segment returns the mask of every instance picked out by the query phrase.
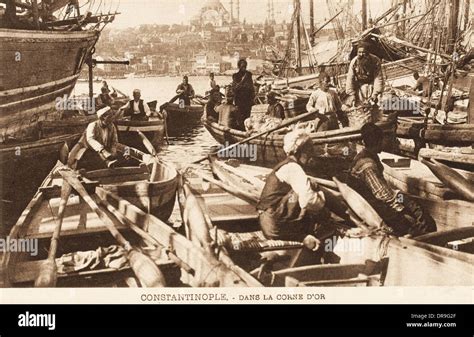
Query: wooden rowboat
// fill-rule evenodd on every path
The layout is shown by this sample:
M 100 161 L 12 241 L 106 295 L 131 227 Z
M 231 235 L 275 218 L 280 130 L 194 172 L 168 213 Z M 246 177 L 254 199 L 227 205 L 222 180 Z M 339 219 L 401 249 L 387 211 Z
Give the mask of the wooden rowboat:
M 472 274 L 474 270 L 473 242 L 474 228 L 472 224 L 467 227 L 461 227 L 429 234 L 412 239 L 391 237 L 378 235 L 364 236 L 360 238 L 342 237 L 334 237 L 327 239 L 326 245 L 332 245 L 341 265 L 325 269 L 323 266 L 302 266 L 295 268 L 288 268 L 272 272 L 271 278 L 273 285 L 282 286 L 335 285 L 335 283 L 328 282 L 327 278 L 335 280 L 338 284 L 346 282 L 356 285 L 359 281 L 368 285 L 374 285 L 374 273 L 381 272 L 380 279 L 381 284 L 389 286 L 415 286 L 474 285 Z M 222 161 L 213 160 L 212 165 L 213 173 L 234 190 L 258 197 L 269 169 L 234 163 L 229 165 Z M 363 271 L 365 277 L 357 279 L 356 276 Z M 318 181 L 323 184 L 323 180 Z
M 331 263 L 331 256 L 320 251 L 316 253 L 305 250 L 302 242 L 277 240 L 267 240 L 259 229 L 258 213 L 255 207 L 257 196 L 255 192 L 259 187 L 251 184 L 248 180 L 237 188 L 229 183 L 215 180 L 208 174 L 193 176 L 192 171 L 187 178 L 180 194 L 180 203 L 187 235 L 190 240 L 203 247 L 217 247 L 222 257 L 227 256 L 251 275 L 267 286 L 299 286 L 303 285 L 281 281 L 287 277 L 297 283 L 296 279 L 304 280 L 305 285 L 324 286 L 372 286 L 377 285 L 381 268 L 381 264 L 377 262 L 369 263 L 362 262 L 342 265 L 321 265 L 322 258 Z
M 187 128 L 194 127 L 200 124 L 200 121 L 204 111 L 204 106 L 195 104 L 188 106 L 180 107 L 180 105 L 175 103 L 167 103 L 163 106 L 166 116 L 166 125 L 168 134 L 171 136 L 179 135 L 182 130 L 186 130 Z
M 350 162 L 356 154 L 357 143 L 361 141 L 360 127 L 348 127 L 340 129 L 322 132 L 311 133 L 315 155 L 313 159 L 314 165 L 314 170 L 317 170 L 318 174 L 330 176 L 335 172 L 342 172 L 348 169 Z M 233 150 L 242 150 L 234 156 L 230 150 L 227 157 L 237 157 L 243 160 L 250 157 L 249 152 L 250 146 L 253 147 L 253 152 L 256 156 L 256 163 L 268 167 L 275 165 L 287 157 L 283 149 L 283 141 L 285 130 L 284 133 L 274 133 L 251 140 L 248 144 Z M 244 140 L 250 136 L 248 133 L 226 127 L 204 119 L 204 126 L 217 142 L 226 146 Z M 383 129 L 385 137 L 384 142 L 386 148 L 390 148 L 395 136 L 396 120 L 393 116 L 383 118 L 385 119 L 377 124 Z
M 150 141 L 157 148 L 163 141 L 165 133 L 164 127 L 164 123 L 163 119 L 152 117 L 146 121 L 118 120 L 115 122 L 117 129 L 120 142 L 127 145 L 141 150 L 145 150 L 142 143 L 141 138 L 138 136 L 137 131 L 142 132 Z
M 124 286 L 138 286 L 137 281 L 126 260 L 125 256 L 99 218 L 79 196 L 73 194 L 69 197 L 63 220 L 59 245 L 56 262 L 59 271 L 56 287 L 101 287 Z M 8 236 L 11 241 L 36 243 L 36 251 L 6 251 L 2 256 L 0 270 L 0 282 L 2 287 L 31 287 L 38 276 L 42 265 L 46 260 L 50 239 L 58 222 L 58 211 L 61 200 L 61 188 L 63 181 L 57 170 L 62 164 L 58 163 L 41 185 L 38 191 L 20 217 Z M 166 260 L 157 261 L 158 266 L 169 276 L 168 281 L 179 278 L 179 272 L 171 262 Z M 115 221 L 116 226 L 133 246 L 143 245 L 140 241 L 128 228 Z M 84 186 L 89 193 L 93 194 L 98 182 L 84 178 Z M 98 201 L 97 196 L 93 195 L 94 200 Z
M 167 221 L 173 211 L 178 181 L 177 171 L 169 165 L 160 161 L 156 168 L 144 165 L 137 167 L 128 167 L 98 170 L 84 173 L 84 176 L 90 180 L 98 182 L 102 188 L 126 200 L 140 209 L 159 218 L 163 221 Z
M 436 221 L 439 230 L 448 230 L 468 226 L 472 226 L 474 215 L 474 203 L 463 199 L 457 195 L 447 187 L 431 172 L 429 168 L 417 160 L 404 158 L 390 153 L 382 152 L 379 156 L 384 166 L 384 177 L 393 187 L 402 191 L 410 195 L 422 205 Z M 457 171 L 472 181 L 474 175 L 468 171 Z
M 153 260 L 165 277 L 167 286 L 221 286 L 225 287 L 240 286 L 259 286 L 258 282 L 250 278 L 236 266 L 229 267 L 176 232 L 169 226 L 156 217 L 141 210 L 127 200 L 95 181 L 82 177 L 82 184 L 100 209 L 127 240 L 132 247 Z M 56 262 L 59 272 L 56 287 L 93 287 L 140 286 L 127 261 L 114 244 L 114 240 L 105 227 L 102 221 L 80 197 L 71 194 L 65 212 Z M 43 183 L 37 193 L 10 232 L 9 239 L 37 242 L 37 256 L 23 252 L 7 251 L 0 256 L 0 287 L 17 287 L 32 286 L 40 271 L 42 264 L 47 260 L 45 255 L 54 229 L 57 225 L 61 190 L 63 182 L 57 171 L 53 170 Z M 54 169 L 62 167 L 59 163 Z

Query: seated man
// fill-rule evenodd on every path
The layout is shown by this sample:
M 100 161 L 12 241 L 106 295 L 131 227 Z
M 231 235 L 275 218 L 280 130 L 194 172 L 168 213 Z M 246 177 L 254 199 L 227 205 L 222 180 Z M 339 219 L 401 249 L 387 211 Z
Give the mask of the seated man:
M 277 94 L 274 92 L 269 92 L 267 95 L 267 103 L 269 104 L 266 115 L 272 117 L 283 119 L 285 118 L 285 115 L 284 108 L 279 102 L 276 98 Z
M 344 127 L 349 125 L 347 116 L 342 111 L 342 104 L 336 91 L 330 87 L 330 77 L 323 72 L 321 72 L 319 78 L 320 87 L 312 93 L 306 106 L 307 112 L 317 112 L 315 120 L 315 131 L 321 131 L 334 130 L 339 128 L 338 119 Z
M 113 113 L 109 106 L 97 111 L 98 120 L 94 121 L 89 124 L 78 142 L 74 147 L 69 155 L 68 166 L 76 170 L 79 161 L 87 150 L 91 150 L 98 154 L 108 168 L 113 168 L 117 162 L 117 147 L 118 141 L 117 130 L 114 124 L 112 123 Z
M 413 75 L 414 79 L 416 80 L 416 84 L 414 85 L 413 89 L 417 94 L 422 96 L 425 97 L 430 97 L 433 91 L 433 89 L 429 79 L 425 76 L 420 76 L 418 72 L 414 72 Z
M 109 107 L 111 107 L 114 101 L 114 100 L 109 93 L 109 91 L 107 87 L 102 87 L 101 90 L 101 94 L 98 96 L 97 101 L 97 108 L 100 109 L 101 109 L 108 106 Z
M 222 104 L 216 107 L 215 110 L 219 115 L 218 124 L 228 127 L 232 129 L 236 129 L 239 125 L 238 120 L 239 122 L 239 111 L 237 107 L 233 103 L 233 99 L 234 99 L 232 90 L 228 87 L 226 91 L 225 103 Z
M 400 236 L 406 235 L 417 236 L 436 231 L 436 226 L 435 222 L 430 215 L 425 212 L 415 201 L 399 191 L 393 190 L 388 184 L 383 175 L 383 166 L 378 156 L 381 151 L 383 136 L 383 132 L 379 127 L 372 123 L 366 123 L 361 130 L 362 136 L 365 147 L 361 152 L 356 155 L 350 168 L 348 180 L 348 184 L 370 203 L 388 226 L 393 230 L 393 234 Z
M 221 94 L 218 88 L 210 90 L 209 99 L 206 105 L 205 106 L 205 118 L 213 122 L 217 122 L 219 119 L 219 115 L 217 111 L 215 110 L 217 106 L 221 103 Z
M 135 89 L 133 92 L 133 97 L 134 99 L 130 101 L 125 105 L 119 109 L 119 113 L 120 112 L 124 111 L 123 117 L 129 117 L 132 119 L 130 120 L 146 121 L 152 114 L 148 104 L 141 99 L 141 93 L 139 89 Z
M 310 249 L 317 250 L 320 241 L 314 237 L 315 225 L 317 220 L 327 219 L 327 212 L 324 208 L 325 202 L 324 194 L 320 191 L 315 190 L 315 187 L 310 181 L 303 168 L 311 159 L 313 152 L 313 144 L 307 133 L 301 130 L 295 130 L 284 136 L 284 150 L 288 157 L 282 162 L 278 164 L 268 176 L 257 206 L 260 214 L 259 220 L 261 228 L 266 238 L 280 240 L 294 240 L 312 243 Z

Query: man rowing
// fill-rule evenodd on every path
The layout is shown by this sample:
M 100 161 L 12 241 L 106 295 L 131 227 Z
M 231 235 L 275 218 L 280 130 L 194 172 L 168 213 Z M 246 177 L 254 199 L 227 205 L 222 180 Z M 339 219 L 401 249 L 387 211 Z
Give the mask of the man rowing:
M 119 109 L 119 113 L 124 112 L 122 117 L 129 117 L 133 120 L 142 121 L 146 121 L 152 114 L 150 109 L 148 105 L 141 97 L 141 92 L 138 88 L 133 91 L 133 100 L 130 100 L 127 104 L 123 106 Z
M 195 97 L 195 92 L 192 85 L 190 84 L 189 83 L 188 76 L 184 75 L 183 78 L 182 83 L 177 86 L 176 93 L 177 95 L 172 98 L 168 103 L 172 103 L 179 99 L 179 103 L 180 105 L 185 104 L 183 105 L 187 106 L 191 105 L 191 99 Z

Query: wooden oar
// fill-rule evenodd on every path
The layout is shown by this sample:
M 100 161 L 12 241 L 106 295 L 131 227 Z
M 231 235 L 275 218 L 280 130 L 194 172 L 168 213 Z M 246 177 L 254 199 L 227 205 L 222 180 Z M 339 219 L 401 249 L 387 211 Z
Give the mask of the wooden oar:
M 153 145 L 149 140 L 140 130 L 136 130 L 138 134 L 141 139 L 143 144 L 147 150 L 151 155 L 156 156 L 157 154 L 157 152 Z
M 244 144 L 254 139 L 258 138 L 267 134 L 278 130 L 293 124 L 306 118 L 317 113 L 318 112 L 308 112 L 303 114 L 296 117 L 292 118 L 281 124 L 275 127 L 247 138 L 243 140 L 233 144 L 216 152 L 209 154 L 212 155 L 217 155 L 222 152 L 226 151 L 237 146 Z M 193 162 L 193 164 L 197 164 L 209 158 L 207 156 Z
M 258 201 L 258 196 L 253 194 L 238 190 L 228 185 L 209 176 L 198 170 L 193 170 L 193 171 L 196 175 L 204 180 L 217 186 L 221 188 L 231 194 L 253 205 L 256 205 Z
M 345 202 L 340 193 L 325 187 L 319 184 L 318 186 L 324 194 L 326 202 L 326 207 L 334 213 L 340 217 L 345 220 L 353 220 L 350 218 L 349 209 Z M 253 194 L 246 192 L 240 190 L 232 186 L 226 184 L 207 175 L 197 170 L 192 171 L 201 178 L 221 188 L 227 192 L 255 206 L 258 204 L 259 195 Z M 359 222 L 354 221 L 355 225 Z M 312 180 L 315 178 L 311 177 L 309 178 Z M 355 219 L 360 222 L 360 219 Z
M 169 146 L 170 143 L 169 140 L 168 131 L 167 118 L 168 114 L 166 110 L 163 111 L 163 116 L 164 130 L 166 142 Z
M 131 228 L 131 229 L 145 240 L 158 247 L 164 248 L 162 244 L 156 240 L 153 236 L 138 226 L 134 224 L 127 219 L 124 215 L 111 205 L 107 204 L 106 206 L 107 210 L 113 214 L 122 224 L 126 225 Z M 166 253 L 170 260 L 174 262 L 178 266 L 189 274 L 194 275 L 195 273 L 194 269 L 173 253 L 169 249 L 165 249 Z
M 157 180 L 159 174 L 158 167 L 160 164 L 157 156 L 157 152 L 155 148 L 151 142 L 148 139 L 141 131 L 137 130 L 137 132 L 142 140 L 142 142 L 145 147 L 150 154 L 154 157 L 154 161 L 152 165 L 152 172 L 151 170 L 149 181 L 153 182 Z M 150 209 L 149 212 L 150 214 Z
M 443 164 L 435 159 L 432 159 L 434 163 L 432 163 L 425 159 L 421 159 L 421 162 L 426 165 L 441 182 L 453 191 L 466 199 L 470 201 L 474 201 L 474 184 L 468 180 L 459 173 L 453 169 Z
M 379 215 L 373 208 L 361 195 L 344 183 L 340 182 L 337 178 L 333 177 L 333 180 L 336 184 L 341 194 L 346 202 L 356 215 L 366 223 L 370 228 L 375 229 L 382 227 L 383 223 L 383 219 Z
M 161 287 L 165 286 L 165 281 L 163 275 L 154 262 L 150 258 L 131 246 L 131 245 L 116 228 L 113 222 L 99 207 L 87 192 L 73 171 L 68 169 L 59 172 L 64 179 L 77 191 L 82 198 L 99 217 L 112 235 L 125 250 L 131 267 L 137 277 L 143 286 L 148 287 Z
M 69 197 L 71 193 L 72 189 L 71 185 L 67 183 L 65 179 L 63 179 L 61 190 L 61 199 L 58 211 L 58 222 L 55 228 L 52 236 L 47 260 L 42 263 L 40 267 L 39 273 L 35 281 L 35 287 L 55 287 L 57 280 L 57 265 L 55 259 L 61 230 L 65 211 Z

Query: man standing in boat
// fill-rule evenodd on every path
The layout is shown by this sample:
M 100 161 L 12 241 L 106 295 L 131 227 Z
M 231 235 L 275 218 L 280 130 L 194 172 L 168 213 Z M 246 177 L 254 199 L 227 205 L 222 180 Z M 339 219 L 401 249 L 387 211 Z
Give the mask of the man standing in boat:
M 237 64 L 239 69 L 237 73 L 233 74 L 232 78 L 233 80 L 232 85 L 234 96 L 234 102 L 238 109 L 240 117 L 238 123 L 241 130 L 245 130 L 244 123 L 245 119 L 249 118 L 251 113 L 251 109 L 254 104 L 255 93 L 255 89 L 254 84 L 252 78 L 252 73 L 247 70 L 247 61 L 244 59 L 240 59 Z
M 239 113 L 238 109 L 233 103 L 234 98 L 232 88 L 228 87 L 226 89 L 225 103 L 221 104 L 213 109 L 218 113 L 218 122 L 219 124 L 232 129 L 236 129 L 240 126 L 238 123 L 239 119 Z
M 307 165 L 313 154 L 313 145 L 311 139 L 307 133 L 301 130 L 295 130 L 284 136 L 284 150 L 288 156 L 284 161 L 278 164 L 268 176 L 257 206 L 260 214 L 259 219 L 261 228 L 266 238 L 280 240 L 293 240 L 305 242 L 308 248 L 315 250 L 319 247 L 320 242 L 315 236 L 315 222 L 327 219 L 328 215 L 325 209 L 325 199 L 324 194 L 316 189 L 304 171 L 303 166 Z
M 351 106 L 359 106 L 368 103 L 372 105 L 378 103 L 378 95 L 383 92 L 383 76 L 381 68 L 381 62 L 378 57 L 369 53 L 369 43 L 363 42 L 358 45 L 356 57 L 350 62 L 346 80 L 346 93 L 348 97 L 346 101 L 346 105 Z
M 133 92 L 133 100 L 131 100 L 125 105 L 119 109 L 119 113 L 120 112 L 124 111 L 123 117 L 130 117 L 131 120 L 146 121 L 151 115 L 151 111 L 147 103 L 141 99 L 141 93 L 139 89 L 135 89 Z
M 99 156 L 108 168 L 113 168 L 117 162 L 117 147 L 118 141 L 117 130 L 115 126 L 112 122 L 113 118 L 113 112 L 110 107 L 106 107 L 97 111 L 98 120 L 94 121 L 89 124 L 78 142 L 74 147 L 69 155 L 68 166 L 76 170 L 79 161 L 87 150 L 91 150 Z
M 436 231 L 436 224 L 432 217 L 424 211 L 420 205 L 406 195 L 398 191 L 392 189 L 384 178 L 383 173 L 384 168 L 378 156 L 382 150 L 383 136 L 383 132 L 381 128 L 372 123 L 367 123 L 361 128 L 361 132 L 365 148 L 356 155 L 350 168 L 348 180 L 348 184 L 366 199 L 391 229 L 395 235 L 401 236 L 405 235 L 416 236 Z
M 185 75 L 181 84 L 179 84 L 176 90 L 177 95 L 172 98 L 168 103 L 172 103 L 179 99 L 179 105 L 183 104 L 187 106 L 191 105 L 191 99 L 195 97 L 195 92 L 191 84 L 189 84 L 188 76 Z
M 319 88 L 312 93 L 306 106 L 307 112 L 317 112 L 315 120 L 315 131 L 321 131 L 334 130 L 339 128 L 339 120 L 343 127 L 349 126 L 348 118 L 342 111 L 342 104 L 336 90 L 330 88 L 331 79 L 326 73 L 321 72 L 319 76 Z
M 216 110 L 217 106 L 219 106 L 221 102 L 221 94 L 218 88 L 214 89 L 212 89 L 209 94 L 209 99 L 205 106 L 205 118 L 213 122 L 218 122 L 219 118 L 219 114 Z

